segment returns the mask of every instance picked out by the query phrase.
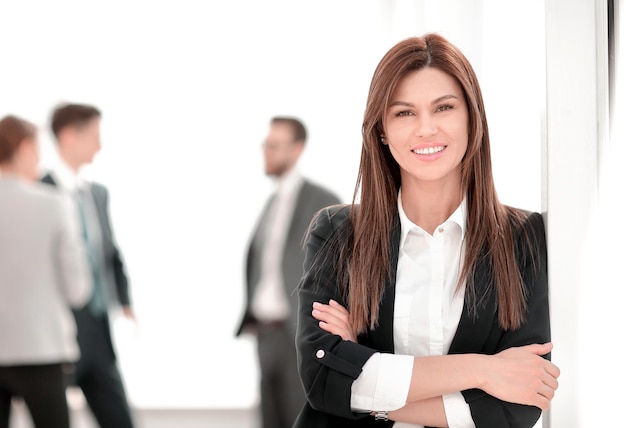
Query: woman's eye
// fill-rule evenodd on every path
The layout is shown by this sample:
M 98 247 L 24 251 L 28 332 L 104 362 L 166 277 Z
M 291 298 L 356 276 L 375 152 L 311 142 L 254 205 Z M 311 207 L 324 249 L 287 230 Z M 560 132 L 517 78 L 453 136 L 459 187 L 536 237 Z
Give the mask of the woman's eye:
M 409 111 L 399 111 L 401 112 L 397 112 L 396 115 L 397 117 L 408 116 L 412 113 Z
M 444 104 L 437 107 L 436 111 L 445 111 L 453 108 L 453 106 L 449 104 Z

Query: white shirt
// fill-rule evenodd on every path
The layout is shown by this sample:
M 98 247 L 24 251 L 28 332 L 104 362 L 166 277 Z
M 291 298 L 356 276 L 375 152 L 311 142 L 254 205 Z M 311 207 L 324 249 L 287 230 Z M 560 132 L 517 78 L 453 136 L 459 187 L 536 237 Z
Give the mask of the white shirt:
M 294 212 L 297 196 L 303 182 L 303 178 L 296 169 L 291 169 L 276 181 L 277 188 L 267 217 L 268 221 L 261 227 L 266 227 L 262 260 L 260 281 L 256 288 L 251 305 L 251 309 L 256 319 L 267 322 L 283 320 L 288 318 L 290 310 L 288 298 L 285 294 L 282 273 L 282 258 L 285 242 Z
M 448 219 L 436 228 L 435 233 L 431 235 L 410 221 L 404 212 L 399 192 L 398 205 L 401 227 L 401 237 L 396 282 L 394 313 L 394 354 L 375 353 L 366 363 L 361 374 L 352 385 L 351 407 L 356 411 L 391 411 L 403 407 L 406 403 L 413 367 L 413 356 L 447 355 L 463 311 L 465 284 L 457 291 L 458 278 L 462 267 L 466 221 L 466 204 L 465 199 Z M 474 428 L 469 408 L 460 392 L 442 396 L 449 428 Z M 394 428 L 422 427 L 418 425 L 396 422 Z
M 60 160 L 53 170 L 52 175 L 56 181 L 57 186 L 63 191 L 68 193 L 72 198 L 75 204 L 76 213 L 79 214 L 79 191 L 86 191 L 85 195 L 83 208 L 87 221 L 88 232 L 92 255 L 95 259 L 94 262 L 101 266 L 105 266 L 105 261 L 102 232 L 93 194 L 89 188 L 90 184 L 83 179 L 64 162 Z M 103 271 L 99 269 L 99 275 L 101 275 L 102 284 L 106 284 L 107 280 Z M 108 298 L 107 287 L 105 286 L 102 290 Z M 76 221 L 79 221 L 79 215 L 76 215 Z
M 86 185 L 86 182 L 66 164 L 62 161 L 58 161 L 53 170 L 53 177 L 57 180 L 57 184 L 59 188 L 64 190 L 72 194 L 82 187 Z
M 82 190 L 88 191 L 86 201 L 87 205 L 84 207 L 89 220 L 89 232 L 90 240 L 95 248 L 99 249 L 98 257 L 103 258 L 102 243 L 102 234 L 99 224 L 99 220 L 93 196 L 89 188 L 90 184 L 83 179 L 66 164 L 60 160 L 53 171 L 52 175 L 57 181 L 59 188 L 67 192 L 76 200 L 79 191 Z M 104 265 L 104 261 L 100 260 L 100 264 Z

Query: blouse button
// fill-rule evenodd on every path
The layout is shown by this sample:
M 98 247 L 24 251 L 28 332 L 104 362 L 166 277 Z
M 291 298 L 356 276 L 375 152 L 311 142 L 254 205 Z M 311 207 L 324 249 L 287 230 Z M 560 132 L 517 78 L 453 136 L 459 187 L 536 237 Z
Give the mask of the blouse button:
M 323 358 L 325 355 L 325 351 L 321 349 L 319 349 L 316 353 L 316 357 L 319 359 Z
M 442 227 L 441 227 L 438 229 L 439 233 L 443 233 L 444 232 L 444 228 Z

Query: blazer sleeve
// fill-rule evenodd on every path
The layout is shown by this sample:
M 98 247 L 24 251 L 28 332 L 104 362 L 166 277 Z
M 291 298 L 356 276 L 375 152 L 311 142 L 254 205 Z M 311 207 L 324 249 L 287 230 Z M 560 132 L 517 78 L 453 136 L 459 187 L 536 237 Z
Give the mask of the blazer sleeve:
M 315 301 L 327 303 L 331 298 L 345 306 L 335 278 L 332 261 L 321 261 L 315 257 L 323 248 L 331 234 L 335 231 L 340 217 L 347 221 L 347 216 L 332 216 L 339 208 L 324 208 L 314 220 L 305 248 L 304 273 L 298 290 L 298 314 L 296 338 L 296 345 L 298 357 L 298 368 L 308 401 L 313 409 L 326 413 L 350 419 L 362 418 L 369 415 L 364 413 L 353 413 L 350 407 L 351 385 L 361 372 L 364 364 L 376 350 L 367 347 L 360 344 L 342 340 L 340 336 L 330 334 L 322 330 L 312 315 L 312 305 Z
M 508 348 L 537 343 L 545 343 L 551 341 L 548 289 L 547 252 L 544 224 L 542 216 L 537 213 L 531 213 L 524 227 L 526 233 L 517 233 L 518 260 L 527 295 L 527 308 L 525 321 L 519 329 L 511 331 L 502 331 L 495 325 L 484 348 L 492 355 Z M 470 406 L 471 413 L 477 428 L 505 427 L 518 428 L 529 428 L 534 426 L 541 415 L 541 409 L 535 407 L 510 403 L 499 400 L 481 390 L 474 389 L 462 392 L 466 401 Z M 534 241 L 536 250 L 532 253 L 521 249 L 526 247 L 523 243 L 525 236 Z M 550 359 L 549 353 L 543 358 Z
M 103 236 L 106 241 L 105 256 L 105 261 L 108 269 L 112 270 L 117 297 L 121 305 L 126 306 L 131 306 L 129 286 L 129 282 L 122 254 L 116 241 L 110 219 L 109 206 L 109 196 L 107 188 L 103 185 L 94 183 L 92 188 L 99 207 L 99 213 L 102 225 Z

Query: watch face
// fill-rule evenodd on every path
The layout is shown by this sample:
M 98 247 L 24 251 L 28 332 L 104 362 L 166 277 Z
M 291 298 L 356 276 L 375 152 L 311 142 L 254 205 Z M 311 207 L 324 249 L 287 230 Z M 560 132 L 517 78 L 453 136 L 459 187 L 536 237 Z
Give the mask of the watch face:
M 388 421 L 388 412 L 386 411 L 377 411 L 375 414 L 375 420 Z

